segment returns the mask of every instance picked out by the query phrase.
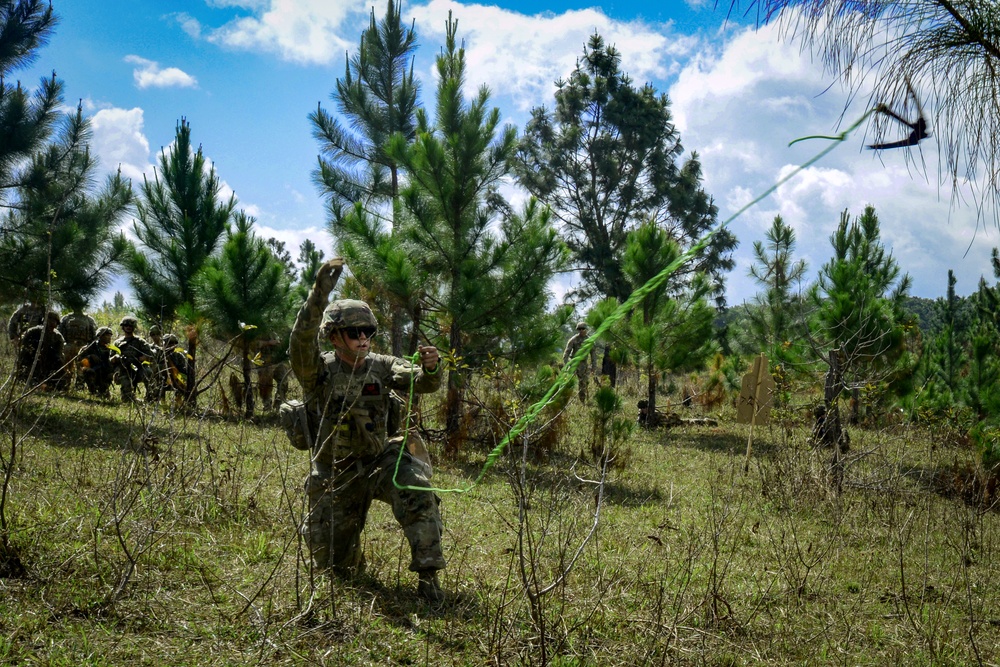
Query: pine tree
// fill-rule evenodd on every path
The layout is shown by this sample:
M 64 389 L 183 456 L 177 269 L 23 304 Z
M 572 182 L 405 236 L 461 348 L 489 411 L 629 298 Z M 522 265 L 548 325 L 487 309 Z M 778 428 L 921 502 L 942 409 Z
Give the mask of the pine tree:
M 332 97 L 347 126 L 320 107 L 309 116 L 322 151 L 314 177 L 330 207 L 330 229 L 354 276 L 371 290 L 385 295 L 393 312 L 390 333 L 392 354 L 401 355 L 406 306 L 412 306 L 419 289 L 412 283 L 405 256 L 393 251 L 398 247 L 396 209 L 402 176 L 400 163 L 384 150 L 389 138 L 398 133 L 411 142 L 415 135 L 415 116 L 419 87 L 413 73 L 412 57 L 416 47 L 416 32 L 402 25 L 399 4 L 388 0 L 385 18 L 377 23 L 373 8 L 369 27 L 362 35 L 359 50 L 348 62 L 344 78 L 338 79 Z
M 594 33 L 570 78 L 557 82 L 554 111 L 535 107 L 519 146 L 515 170 L 522 186 L 552 208 L 584 282 L 579 296 L 609 296 L 624 302 L 632 288 L 621 270 L 627 232 L 649 219 L 665 229 L 682 248 L 688 247 L 714 225 L 718 211 L 701 186 L 701 168 L 696 153 L 679 166 L 683 149 L 671 116 L 669 99 L 648 85 L 637 89 L 620 69 L 621 55 Z M 724 229 L 715 236 L 705 254 L 671 278 L 675 286 L 699 272 L 712 277 L 714 293 L 722 304 L 723 274 L 734 266 L 730 255 L 737 242 L 731 233 Z
M 989 285 L 985 278 L 981 278 L 978 291 L 972 299 L 975 305 L 975 321 L 970 343 L 969 364 L 969 374 L 966 385 L 968 404 L 975 412 L 980 421 L 991 421 L 995 424 L 1000 423 L 1000 353 L 1000 282 Z M 996 248 L 992 249 L 991 262 L 994 278 L 1000 280 L 1000 254 Z
M 437 322 L 446 333 L 453 363 L 449 371 L 446 422 L 450 451 L 454 451 L 460 438 L 467 365 L 474 367 L 485 361 L 489 352 L 499 352 L 503 344 L 523 343 L 526 339 L 512 335 L 524 326 L 537 330 L 548 299 L 547 284 L 565 257 L 546 210 L 530 200 L 520 214 L 513 214 L 496 192 L 516 147 L 516 130 L 509 125 L 501 129 L 499 109 L 489 107 L 489 91 L 484 85 L 470 102 L 463 99 L 465 51 L 456 44 L 457 23 L 448 17 L 445 49 L 437 59 L 438 87 L 433 126 L 424 109 L 418 110 L 417 139 L 411 143 L 401 134 L 395 135 L 386 152 L 404 166 L 411 181 L 400 193 L 406 216 L 405 239 L 427 297 L 422 301 L 426 321 Z M 526 349 L 508 349 L 508 353 L 526 355 Z M 553 341 L 551 334 L 541 340 Z
M 755 295 L 752 303 L 743 307 L 747 317 L 744 347 L 752 354 L 767 353 L 773 371 L 780 377 L 787 377 L 787 371 L 800 361 L 804 352 L 801 348 L 805 311 L 802 295 L 793 292 L 794 286 L 802 281 L 807 269 L 806 261 L 793 259 L 796 240 L 794 230 L 777 215 L 765 235 L 765 241 L 754 241 L 754 261 L 748 273 L 764 291 Z
M 97 166 L 88 149 L 89 125 L 79 106 L 74 115 L 67 116 L 55 138 L 32 155 L 30 160 L 16 173 L 17 186 L 15 192 L 18 203 L 2 223 L 4 232 L 0 237 L 0 262 L 10 283 L 23 285 L 46 275 L 49 292 L 53 298 L 67 305 L 89 301 L 110 282 L 110 271 L 121 263 L 127 248 L 125 237 L 116 227 L 131 205 L 132 193 L 129 183 L 117 174 L 108 177 L 102 191 L 93 192 L 92 179 Z
M 252 343 L 262 335 L 266 336 L 284 320 L 287 313 L 289 285 L 284 266 L 274 255 L 266 241 L 257 237 L 253 229 L 254 219 L 241 211 L 235 215 L 234 227 L 229 231 L 218 256 L 210 258 L 196 281 L 197 307 L 211 323 L 213 333 L 226 340 L 236 339 L 236 346 L 240 351 L 244 393 L 242 402 L 246 419 L 252 418 L 254 410 L 252 371 Z
M 33 92 L 23 87 L 19 81 L 11 82 L 14 72 L 36 60 L 38 50 L 52 35 L 57 20 L 50 4 L 41 0 L 0 0 L 0 207 L 6 210 L 0 213 L 0 236 L 6 244 L 17 235 L 17 230 L 24 221 L 15 216 L 19 205 L 17 194 L 21 179 L 21 166 L 44 146 L 60 116 L 58 108 L 62 102 L 63 84 L 53 76 L 42 79 L 38 89 Z M 0 302 L 18 301 L 30 286 L 47 282 L 48 274 L 44 272 L 29 276 L 17 270 L 18 265 L 5 256 L 0 263 Z
M 826 444 L 834 445 L 838 456 L 846 442 L 840 423 L 837 401 L 844 388 L 851 389 L 856 407 L 860 387 L 885 380 L 905 351 L 906 331 L 911 323 L 903 308 L 911 281 L 881 242 L 878 218 L 873 207 L 867 206 L 863 214 L 852 223 L 848 211 L 843 212 L 837 229 L 831 237 L 834 255 L 821 269 L 818 284 L 810 291 L 810 300 L 815 308 L 810 328 L 819 361 L 828 365 L 825 395 L 825 414 L 817 423 L 817 433 Z
M 627 333 L 629 338 L 639 351 L 646 366 L 647 382 L 647 417 L 655 420 L 658 379 L 661 373 L 691 370 L 701 367 L 715 349 L 712 340 L 712 325 L 715 312 L 704 299 L 709 290 L 706 279 L 691 282 L 691 289 L 672 296 L 665 286 L 647 295 L 633 316 Z M 623 268 L 623 273 L 634 288 L 641 287 L 679 257 L 680 249 L 667 232 L 651 221 L 627 234 Z
M 221 185 L 213 167 L 208 168 L 200 146 L 196 151 L 191 147 L 191 127 L 183 118 L 177 126 L 175 141 L 169 149 L 161 151 L 158 170 L 152 182 L 145 178 L 141 187 L 134 230 L 139 243 L 131 246 L 124 260 L 133 290 L 141 308 L 150 320 L 168 325 L 181 315 L 190 320 L 195 318 L 194 301 L 197 276 L 217 248 L 230 223 L 236 204 L 235 196 L 220 200 Z M 190 358 L 191 379 L 188 383 L 189 399 L 194 399 L 197 353 L 197 335 L 192 329 L 188 336 L 188 354 Z
M 138 218 L 133 228 L 140 243 L 133 245 L 127 259 L 127 268 L 136 297 L 143 311 L 153 320 L 168 323 L 173 321 L 182 307 L 193 303 L 195 277 L 218 246 L 228 226 L 236 205 L 235 195 L 220 201 L 221 185 L 213 167 L 206 169 L 206 161 L 200 146 L 196 151 L 192 149 L 190 125 L 183 118 L 178 125 L 174 144 L 161 152 L 158 169 L 152 182 L 144 178 L 137 207 Z

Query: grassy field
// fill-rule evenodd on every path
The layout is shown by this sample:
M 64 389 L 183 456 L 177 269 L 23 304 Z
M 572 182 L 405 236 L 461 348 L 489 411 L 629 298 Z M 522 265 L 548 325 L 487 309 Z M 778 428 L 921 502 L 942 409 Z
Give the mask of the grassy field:
M 987 665 L 1000 663 L 1000 524 L 988 502 L 968 502 L 979 491 L 968 479 L 977 454 L 945 429 L 923 430 L 901 425 L 870 431 L 853 429 L 843 494 L 832 493 L 827 471 L 830 453 L 810 448 L 808 423 L 755 428 L 751 458 L 745 457 L 750 427 L 734 424 L 731 408 L 721 411 L 719 425 L 636 432 L 614 444 L 615 460 L 606 471 L 591 460 L 592 416 L 576 401 L 570 402 L 560 440 L 546 453 L 515 446 L 471 493 L 441 493 L 448 568 L 441 574 L 450 602 L 436 605 L 417 598 L 406 544 L 387 507 L 376 504 L 364 535 L 368 573 L 353 581 L 311 574 L 298 533 L 308 456 L 291 448 L 272 419 L 249 425 L 206 412 L 181 415 L 164 406 L 129 406 L 91 400 L 82 394 L 40 395 L 15 403 L 7 385 L 0 450 L 7 481 L 4 511 L 11 543 L 0 584 L 0 664 L 39 665 L 827 665 Z M 436 460 L 434 480 L 441 487 L 465 487 L 476 477 L 492 444 L 483 440 L 468 446 L 457 461 Z

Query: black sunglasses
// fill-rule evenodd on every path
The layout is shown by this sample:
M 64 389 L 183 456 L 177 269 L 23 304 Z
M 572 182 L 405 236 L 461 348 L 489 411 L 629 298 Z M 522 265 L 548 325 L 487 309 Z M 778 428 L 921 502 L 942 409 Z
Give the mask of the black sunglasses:
M 376 327 L 367 326 L 363 327 L 347 327 L 342 330 L 348 338 L 355 340 L 359 339 L 360 335 L 364 334 L 367 339 L 371 339 L 377 331 Z

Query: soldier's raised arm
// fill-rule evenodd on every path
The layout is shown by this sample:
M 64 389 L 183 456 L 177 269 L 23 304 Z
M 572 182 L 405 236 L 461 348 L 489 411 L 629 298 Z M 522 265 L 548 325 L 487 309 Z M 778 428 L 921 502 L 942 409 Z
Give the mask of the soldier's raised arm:
M 317 340 L 318 331 L 324 310 L 329 302 L 329 296 L 335 287 L 343 271 L 344 263 L 343 258 L 334 258 L 322 265 L 317 272 L 315 280 L 306 300 L 299 310 L 290 336 L 289 353 L 289 361 L 292 369 L 306 393 L 311 392 L 315 387 L 317 378 L 322 366 L 322 361 Z

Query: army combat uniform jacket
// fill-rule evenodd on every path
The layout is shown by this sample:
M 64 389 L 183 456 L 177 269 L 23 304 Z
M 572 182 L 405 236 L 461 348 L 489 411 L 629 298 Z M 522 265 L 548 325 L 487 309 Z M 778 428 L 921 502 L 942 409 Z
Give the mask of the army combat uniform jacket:
M 436 391 L 440 386 L 440 373 L 428 374 L 410 361 L 392 356 L 370 353 L 360 369 L 347 369 L 332 352 L 320 352 L 317 337 L 325 303 L 314 290 L 299 312 L 291 337 L 289 350 L 291 367 L 302 387 L 315 443 L 313 457 L 326 465 L 337 461 L 349 463 L 353 459 L 370 459 L 384 450 L 388 436 L 388 416 L 392 389 L 409 393 L 412 380 L 414 392 L 421 393 Z
M 42 304 L 27 303 L 22 305 L 13 313 L 8 321 L 7 335 L 11 340 L 15 340 L 21 337 L 28 329 L 37 325 L 43 325 L 45 321 L 46 309 Z

